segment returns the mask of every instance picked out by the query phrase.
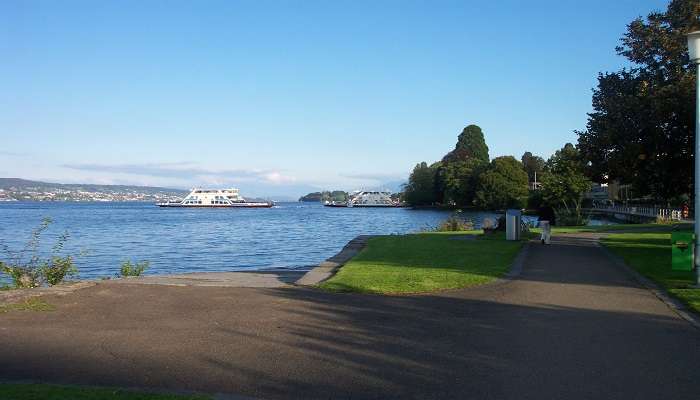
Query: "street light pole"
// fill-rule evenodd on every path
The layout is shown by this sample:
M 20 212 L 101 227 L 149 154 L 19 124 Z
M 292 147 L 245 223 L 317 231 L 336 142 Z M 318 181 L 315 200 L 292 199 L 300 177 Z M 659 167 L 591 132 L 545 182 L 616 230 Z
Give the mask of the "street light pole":
M 695 161 L 694 190 L 694 231 L 695 235 L 694 244 L 694 260 L 696 285 L 700 287 L 700 190 L 700 31 L 695 31 L 688 34 L 687 38 L 690 61 L 695 64 L 697 73 L 696 80 L 696 101 L 695 150 L 694 157 Z

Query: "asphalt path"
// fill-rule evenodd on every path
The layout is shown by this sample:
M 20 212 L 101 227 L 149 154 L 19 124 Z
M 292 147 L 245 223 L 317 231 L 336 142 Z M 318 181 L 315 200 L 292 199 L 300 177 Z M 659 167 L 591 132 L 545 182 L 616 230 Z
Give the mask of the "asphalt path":
M 382 296 L 326 293 L 307 288 L 233 288 L 114 284 L 106 282 L 63 296 L 45 296 L 46 300 L 57 307 L 54 312 L 10 312 L 0 315 L 0 375 L 2 379 L 222 393 L 251 398 L 276 399 L 697 399 L 700 395 L 700 331 L 681 318 L 611 261 L 589 236 L 555 238 L 551 246 L 532 243 L 519 277 L 499 284 L 419 296 Z

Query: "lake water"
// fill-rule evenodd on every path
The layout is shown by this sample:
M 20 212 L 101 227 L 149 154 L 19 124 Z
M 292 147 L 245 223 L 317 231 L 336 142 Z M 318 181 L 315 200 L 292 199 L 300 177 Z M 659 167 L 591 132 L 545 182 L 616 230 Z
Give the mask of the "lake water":
M 8 202 L 0 204 L 0 244 L 5 243 L 10 249 L 18 250 L 27 242 L 33 229 L 39 225 L 43 217 L 51 217 L 54 222 L 46 232 L 43 241 L 43 249 L 49 249 L 57 235 L 67 230 L 70 236 L 65 248 L 67 254 L 87 253 L 75 260 L 82 279 L 114 276 L 123 260 L 147 260 L 151 263 L 147 274 L 162 274 L 191 272 L 253 270 L 277 268 L 306 269 L 334 255 L 350 240 L 361 234 L 401 234 L 433 228 L 450 215 L 449 211 L 427 210 L 364 208 L 328 208 L 316 203 L 281 203 L 274 208 L 264 209 L 160 208 L 150 203 L 98 203 Z M 485 217 L 495 217 L 493 213 L 485 212 L 463 213 L 478 225 Z M 0 260 L 7 258 L 0 252 Z

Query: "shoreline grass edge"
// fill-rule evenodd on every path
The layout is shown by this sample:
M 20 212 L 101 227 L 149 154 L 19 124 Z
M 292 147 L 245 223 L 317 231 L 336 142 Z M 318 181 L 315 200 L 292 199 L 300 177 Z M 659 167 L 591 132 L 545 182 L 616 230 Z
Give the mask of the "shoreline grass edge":
M 506 241 L 503 233 L 485 235 L 480 231 L 464 231 L 462 232 L 433 232 L 402 235 L 381 236 L 370 239 L 364 249 L 349 261 L 330 278 L 316 285 L 320 289 L 331 292 L 349 292 L 391 295 L 431 293 L 439 291 L 464 288 L 489 283 L 506 277 L 526 241 Z

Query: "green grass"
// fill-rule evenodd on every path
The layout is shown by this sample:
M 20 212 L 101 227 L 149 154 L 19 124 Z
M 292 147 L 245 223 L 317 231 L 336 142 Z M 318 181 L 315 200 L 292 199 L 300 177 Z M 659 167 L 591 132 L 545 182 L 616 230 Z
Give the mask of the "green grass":
M 42 400 L 46 399 L 57 400 L 199 400 L 212 399 L 209 397 L 194 395 L 194 396 L 158 394 L 129 391 L 119 389 L 107 388 L 94 388 L 71 386 L 39 384 L 0 384 L 0 399 L 17 400 Z
M 628 230 L 650 230 L 662 232 L 671 231 L 674 225 L 670 224 L 663 224 L 650 223 L 646 224 L 621 224 L 601 225 L 579 226 L 556 226 L 552 227 L 552 233 L 599 233 L 614 232 Z M 533 228 L 532 232 L 540 232 L 540 228 Z M 688 224 L 680 224 L 681 227 L 692 226 Z
M 504 241 L 503 233 L 486 236 L 473 232 L 437 232 L 408 235 L 376 237 L 370 240 L 366 248 L 343 267 L 335 276 L 319 285 L 324 290 L 340 292 L 355 292 L 385 294 L 419 293 L 466 287 L 490 282 L 505 274 L 523 243 Z M 472 236 L 473 240 L 454 240 Z
M 694 271 L 675 271 L 671 269 L 671 247 L 670 240 L 671 234 L 666 232 L 650 232 L 648 233 L 623 233 L 611 234 L 602 239 L 602 243 L 613 252 L 623 258 L 628 265 L 643 275 L 653 280 L 697 312 L 700 312 L 700 289 L 690 288 L 694 283 Z
M 43 300 L 37 297 L 33 297 L 18 303 L 0 304 L 0 314 L 11 311 L 54 311 L 56 308 Z

